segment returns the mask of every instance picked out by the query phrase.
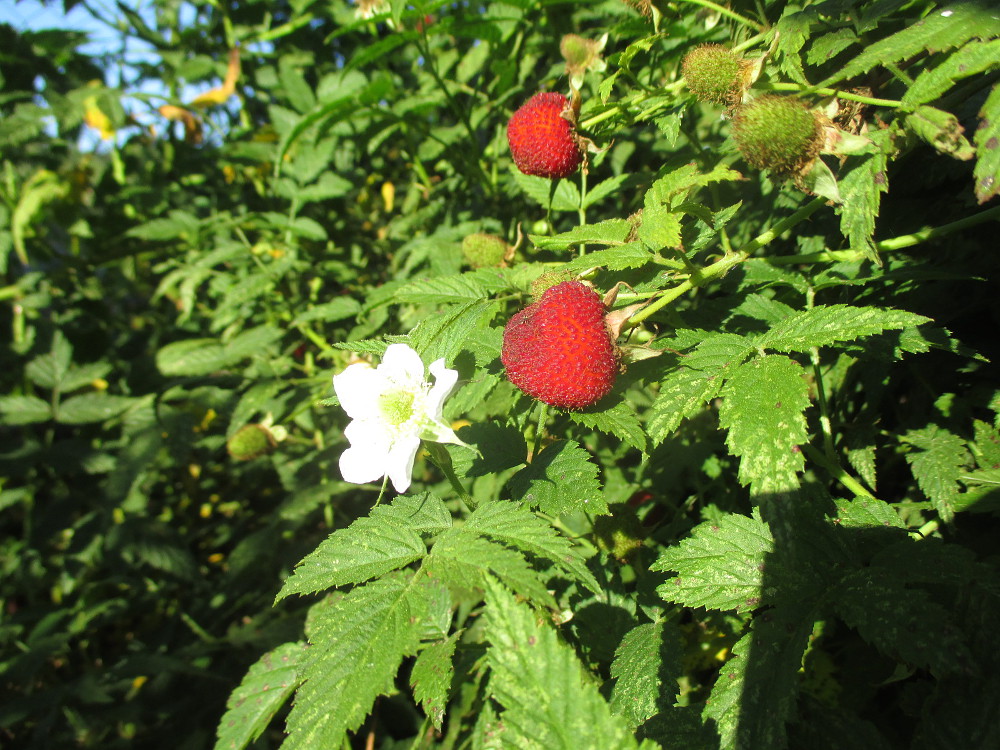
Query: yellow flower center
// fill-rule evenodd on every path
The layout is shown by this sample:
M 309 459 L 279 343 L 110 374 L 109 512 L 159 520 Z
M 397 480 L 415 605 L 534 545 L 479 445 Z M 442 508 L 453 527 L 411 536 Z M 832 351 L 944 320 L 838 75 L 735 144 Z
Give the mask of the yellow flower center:
M 413 403 L 415 399 L 415 394 L 407 390 L 398 389 L 387 391 L 379 396 L 379 407 L 385 420 L 393 426 L 399 426 L 411 419 L 414 413 Z

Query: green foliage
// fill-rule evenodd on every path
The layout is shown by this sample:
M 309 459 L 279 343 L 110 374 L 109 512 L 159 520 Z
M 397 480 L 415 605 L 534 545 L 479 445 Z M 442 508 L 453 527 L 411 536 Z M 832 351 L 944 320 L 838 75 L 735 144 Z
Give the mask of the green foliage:
M 135 11 L 121 2 L 106 12 L 115 45 L 98 52 L 82 31 L 0 29 L 4 50 L 0 117 L 0 322 L 8 341 L 0 384 L 0 588 L 4 743 L 29 748 L 217 747 L 610 748 L 984 748 L 997 746 L 1000 603 L 994 543 L 1000 511 L 1000 413 L 996 231 L 1000 185 L 1000 24 L 989 2 L 896 0 L 626 4 L 332 2 L 205 4 L 158 0 Z M 582 412 L 542 408 L 507 381 L 501 359 L 504 326 L 549 279 L 589 282 L 606 300 L 621 367 L 611 393 Z M 408 344 L 436 374 L 402 396 L 438 398 L 439 361 L 457 374 L 453 392 L 426 418 L 463 441 L 377 457 L 380 395 L 369 394 L 374 416 L 345 428 L 366 405 L 333 392 L 330 378 L 359 362 L 378 364 L 391 344 Z M 586 168 L 558 182 L 519 174 L 508 155 L 504 124 L 521 102 L 542 89 L 570 95 Z M 800 101 L 798 114 L 823 135 L 777 173 L 764 174 L 740 154 L 733 135 L 748 102 Z M 735 51 L 703 103 L 685 57 L 694 48 Z M 345 482 L 359 454 L 410 476 L 409 490 Z M 580 35 L 601 57 L 569 76 L 559 40 Z M 504 261 L 472 270 L 462 241 L 491 236 Z M 415 426 L 404 421 L 385 434 L 395 440 Z

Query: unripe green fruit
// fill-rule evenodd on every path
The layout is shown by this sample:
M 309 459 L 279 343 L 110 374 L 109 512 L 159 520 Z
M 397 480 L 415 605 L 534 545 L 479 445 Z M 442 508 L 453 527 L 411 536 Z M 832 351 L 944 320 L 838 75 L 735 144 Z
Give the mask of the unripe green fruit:
M 462 251 L 466 260 L 472 268 L 497 267 L 504 263 L 509 247 L 503 239 L 495 235 L 480 233 L 475 233 L 465 237 L 462 243 Z
M 721 104 L 737 104 L 742 94 L 741 59 L 728 48 L 717 44 L 710 44 L 698 47 L 688 52 L 682 63 L 682 71 L 688 87 L 699 100 Z
M 230 455 L 237 460 L 251 460 L 269 452 L 274 448 L 276 442 L 269 429 L 262 424 L 249 424 L 244 426 L 231 436 L 227 442 L 227 448 Z
M 819 152 L 822 142 L 822 127 L 816 115 L 800 100 L 789 97 L 766 95 L 755 99 L 739 110 L 733 124 L 733 136 L 744 159 L 752 166 L 786 175 L 799 170 L 812 161 Z
M 617 504 L 610 507 L 612 515 L 598 517 L 594 522 L 594 535 L 597 546 L 623 564 L 628 562 L 639 548 L 643 546 L 644 533 L 640 522 L 633 509 L 624 504 Z

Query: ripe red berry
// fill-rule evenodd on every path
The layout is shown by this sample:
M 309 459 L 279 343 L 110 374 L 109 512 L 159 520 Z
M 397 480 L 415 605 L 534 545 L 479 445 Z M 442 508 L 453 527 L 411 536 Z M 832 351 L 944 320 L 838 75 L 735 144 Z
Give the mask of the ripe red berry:
M 555 179 L 567 177 L 577 170 L 582 160 L 582 152 L 575 135 L 574 126 L 561 115 L 569 107 L 569 101 L 563 95 L 553 92 L 537 93 L 514 113 L 508 124 L 508 141 L 515 164 L 523 174 Z
M 501 359 L 511 382 L 529 396 L 556 407 L 569 410 L 581 409 L 597 402 L 611 390 L 618 373 L 617 351 L 611 334 L 605 323 L 605 308 L 599 294 L 579 281 L 566 281 L 547 289 L 538 301 L 517 313 L 510 319 L 504 331 Z

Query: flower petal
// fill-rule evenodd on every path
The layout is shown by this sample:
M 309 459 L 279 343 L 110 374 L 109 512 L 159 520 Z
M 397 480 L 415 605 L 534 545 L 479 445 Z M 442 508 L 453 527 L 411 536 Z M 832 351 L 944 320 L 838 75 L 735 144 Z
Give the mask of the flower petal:
M 397 441 L 392 445 L 387 458 L 386 471 L 396 491 L 400 493 L 406 492 L 410 485 L 413 467 L 416 455 L 420 445 L 420 438 L 413 436 L 406 436 Z
M 400 385 L 412 385 L 418 387 L 423 386 L 425 374 L 423 362 L 415 350 L 407 344 L 391 344 L 386 350 L 378 369 L 380 374 Z
M 444 358 L 435 361 L 429 367 L 430 372 L 435 378 L 435 383 L 428 394 L 426 400 L 426 412 L 433 419 L 438 421 L 442 419 L 443 404 L 445 400 L 455 387 L 458 377 L 458 371 L 444 367 Z
M 385 475 L 388 457 L 388 452 L 381 452 L 372 449 L 372 446 L 353 446 L 340 455 L 339 465 L 342 476 L 345 481 L 356 484 L 365 484 L 379 480 Z
M 378 414 L 378 398 L 390 385 L 386 378 L 374 368 L 365 363 L 355 363 L 333 377 L 333 386 L 343 409 L 353 419 L 369 419 Z

